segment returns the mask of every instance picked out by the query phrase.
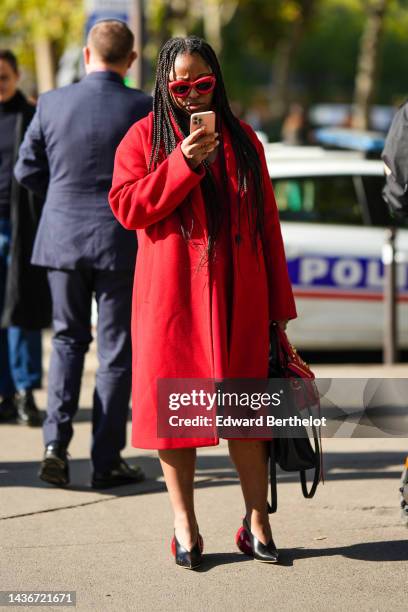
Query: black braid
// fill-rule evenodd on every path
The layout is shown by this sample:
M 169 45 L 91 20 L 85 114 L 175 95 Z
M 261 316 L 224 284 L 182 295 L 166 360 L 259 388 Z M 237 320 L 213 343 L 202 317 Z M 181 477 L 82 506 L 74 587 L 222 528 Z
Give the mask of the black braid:
M 169 74 L 174 71 L 175 62 L 178 55 L 198 53 L 215 74 L 217 84 L 214 91 L 213 100 L 218 124 L 216 130 L 221 135 L 221 124 L 225 125 L 229 133 L 236 158 L 239 197 L 237 204 L 241 208 L 241 197 L 245 202 L 253 244 L 256 248 L 257 234 L 263 239 L 264 217 L 263 188 L 260 160 L 255 146 L 232 112 L 228 101 L 219 63 L 215 53 L 209 44 L 194 35 L 184 38 L 173 38 L 167 41 L 160 50 L 157 66 L 153 105 L 153 133 L 152 148 L 149 164 L 149 171 L 162 161 L 160 158 L 162 146 L 167 157 L 177 146 L 177 140 L 170 117 L 171 116 L 185 138 L 188 134 L 188 121 L 181 111 L 173 105 L 168 89 Z M 224 216 L 228 211 L 223 203 L 228 192 L 228 181 L 222 143 L 220 142 L 219 152 L 221 164 L 224 193 L 220 195 L 208 164 L 204 162 L 207 172 L 201 183 L 206 209 L 209 239 L 207 249 L 208 260 L 213 256 L 217 236 Z M 250 202 L 248 196 L 248 184 L 253 184 L 254 199 Z M 186 235 L 186 229 L 182 227 L 183 234 Z M 242 211 L 238 210 L 239 219 Z

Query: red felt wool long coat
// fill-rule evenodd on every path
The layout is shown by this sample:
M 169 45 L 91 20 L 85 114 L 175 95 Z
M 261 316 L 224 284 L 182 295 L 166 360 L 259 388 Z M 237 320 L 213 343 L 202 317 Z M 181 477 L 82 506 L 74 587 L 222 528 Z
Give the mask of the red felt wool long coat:
M 137 231 L 138 251 L 135 273 L 132 320 L 133 372 L 132 398 L 133 410 L 132 444 L 136 447 L 160 449 L 216 445 L 218 438 L 158 438 L 157 433 L 157 378 L 266 378 L 269 341 L 268 321 L 296 318 L 296 311 L 286 263 L 277 210 L 262 145 L 249 125 L 241 124 L 255 144 L 261 161 L 265 196 L 265 238 L 263 248 L 259 240 L 257 252 L 251 242 L 247 215 L 242 212 L 238 221 L 236 162 L 228 133 L 224 128 L 222 135 L 227 174 L 230 180 L 230 246 L 232 289 L 229 322 L 227 318 L 225 277 L 201 263 L 207 239 L 206 210 L 199 184 L 205 173 L 204 167 L 193 172 L 187 163 L 179 145 L 154 171 L 147 172 L 152 144 L 153 114 L 146 117 L 132 126 L 120 144 L 116 154 L 112 188 L 109 197 L 114 215 L 125 228 Z M 188 240 L 182 235 L 181 223 L 190 233 Z

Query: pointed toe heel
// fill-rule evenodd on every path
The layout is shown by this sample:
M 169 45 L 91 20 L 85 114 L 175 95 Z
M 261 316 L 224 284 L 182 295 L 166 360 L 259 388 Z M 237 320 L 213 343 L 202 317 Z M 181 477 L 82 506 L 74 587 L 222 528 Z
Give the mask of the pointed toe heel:
M 202 536 L 198 533 L 197 541 L 192 548 L 188 550 L 182 546 L 175 535 L 173 537 L 171 543 L 171 551 L 175 559 L 175 563 L 179 566 L 188 569 L 196 569 L 202 562 L 204 545 Z
M 251 547 L 251 553 L 253 557 L 256 561 L 267 563 L 277 563 L 279 559 L 279 553 L 276 547 L 272 538 L 271 538 L 267 544 L 264 544 L 254 536 L 245 517 L 243 523 L 243 528 L 248 536 Z

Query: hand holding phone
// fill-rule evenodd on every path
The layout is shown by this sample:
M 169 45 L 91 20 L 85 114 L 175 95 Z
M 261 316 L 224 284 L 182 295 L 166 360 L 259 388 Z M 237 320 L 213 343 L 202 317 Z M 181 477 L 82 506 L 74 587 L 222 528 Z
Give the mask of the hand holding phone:
M 211 111 L 200 113 L 192 113 L 190 120 L 190 135 L 184 139 L 181 145 L 181 149 L 189 164 L 192 169 L 197 168 L 200 163 L 208 157 L 211 152 L 219 145 L 218 135 L 215 131 L 215 113 Z

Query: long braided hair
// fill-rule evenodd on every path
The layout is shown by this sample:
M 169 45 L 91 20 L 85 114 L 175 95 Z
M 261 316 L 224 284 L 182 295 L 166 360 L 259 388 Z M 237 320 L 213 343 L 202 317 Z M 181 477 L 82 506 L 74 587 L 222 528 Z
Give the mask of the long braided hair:
M 263 238 L 264 207 L 261 166 L 258 154 L 254 145 L 238 120 L 233 114 L 228 101 L 219 63 L 215 53 L 208 43 L 196 36 L 189 36 L 184 38 L 178 37 L 169 39 L 160 50 L 157 66 L 153 105 L 153 130 L 152 149 L 149 162 L 149 171 L 159 163 L 162 148 L 167 156 L 177 147 L 177 139 L 172 122 L 176 123 L 183 137 L 188 136 L 188 117 L 173 104 L 168 88 L 169 74 L 174 73 L 176 57 L 185 54 L 199 54 L 212 71 L 217 79 L 212 102 L 217 118 L 217 131 L 221 136 L 221 124 L 225 125 L 229 133 L 236 158 L 238 187 L 238 220 L 241 214 L 241 198 L 245 201 L 252 241 L 256 249 L 257 235 Z M 219 151 L 224 192 L 220 194 L 210 169 L 210 164 L 204 163 L 207 172 L 200 183 L 205 203 L 208 228 L 208 242 L 206 250 L 207 259 L 212 260 L 218 233 L 225 214 L 228 214 L 224 202 L 228 202 L 228 181 L 221 137 Z M 248 196 L 248 185 L 252 184 L 254 197 L 250 203 Z M 188 231 L 181 225 L 182 234 L 188 239 Z M 236 240 L 241 241 L 239 233 Z

